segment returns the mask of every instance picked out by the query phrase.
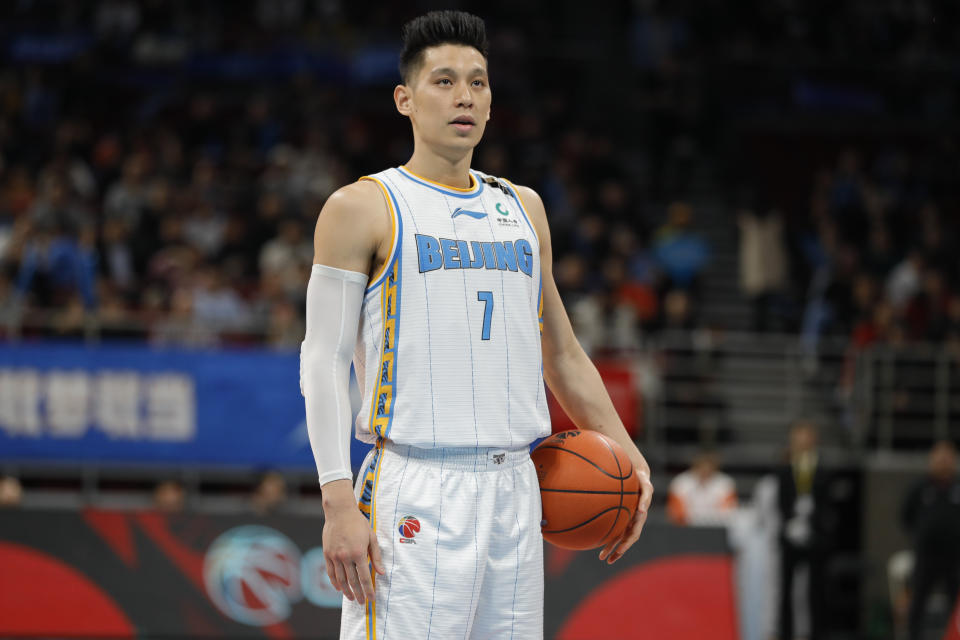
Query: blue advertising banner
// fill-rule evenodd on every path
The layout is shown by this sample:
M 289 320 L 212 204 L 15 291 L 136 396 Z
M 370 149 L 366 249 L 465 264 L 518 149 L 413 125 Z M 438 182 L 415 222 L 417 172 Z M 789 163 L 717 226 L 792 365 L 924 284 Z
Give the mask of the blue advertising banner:
M 299 355 L 262 350 L 206 351 L 155 350 L 145 346 L 47 344 L 0 345 L 0 460 L 28 460 L 227 465 L 285 468 L 312 468 L 314 463 L 306 430 L 303 400 L 299 392 Z M 366 447 L 354 442 L 354 466 L 358 466 Z

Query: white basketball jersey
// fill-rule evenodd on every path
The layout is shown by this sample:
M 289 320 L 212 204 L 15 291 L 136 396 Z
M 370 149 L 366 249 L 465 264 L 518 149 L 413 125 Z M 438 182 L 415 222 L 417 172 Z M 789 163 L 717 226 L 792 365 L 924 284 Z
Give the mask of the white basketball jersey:
M 542 375 L 541 331 L 542 315 L 539 241 L 514 186 L 472 170 L 473 186 L 468 189 L 456 189 L 422 178 L 400 167 L 366 177 L 380 185 L 390 209 L 394 235 L 392 253 L 365 293 L 354 362 L 364 401 L 356 423 L 357 439 L 373 443 L 378 437 L 417 447 L 520 447 L 551 433 Z

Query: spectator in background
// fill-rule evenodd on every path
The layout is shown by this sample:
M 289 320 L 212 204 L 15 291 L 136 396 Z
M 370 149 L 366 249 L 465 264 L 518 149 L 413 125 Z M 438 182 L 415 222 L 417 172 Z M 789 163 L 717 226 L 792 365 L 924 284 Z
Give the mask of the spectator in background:
M 888 299 L 896 311 L 901 311 L 921 289 L 922 283 L 922 275 L 924 267 L 924 259 L 922 253 L 915 249 L 910 252 L 905 259 L 898 264 L 889 275 L 886 285 L 886 291 Z
M 927 603 L 933 589 L 940 583 L 945 587 L 950 608 L 954 607 L 960 593 L 960 481 L 957 470 L 957 452 L 953 442 L 945 440 L 935 443 L 929 455 L 927 476 L 915 485 L 904 500 L 901 514 L 903 527 L 912 535 L 915 555 L 909 621 L 911 640 L 921 640 L 924 636 L 924 620 Z
M 276 471 L 271 471 L 264 474 L 254 491 L 251 498 L 251 506 L 258 515 L 267 515 L 277 511 L 287 499 L 287 488 L 286 481 L 283 475 Z
M 270 308 L 267 329 L 267 343 L 270 347 L 281 350 L 298 350 L 305 334 L 305 326 L 295 306 L 285 299 L 279 299 Z
M 85 306 L 89 309 L 95 306 L 95 289 L 97 256 L 95 247 L 96 231 L 88 214 L 72 197 L 65 182 L 59 179 L 47 180 L 44 192 L 34 205 L 29 214 L 28 234 L 24 246 L 17 278 L 17 290 L 22 298 L 31 292 L 47 306 L 55 306 L 63 302 L 64 297 L 76 292 L 82 296 Z
M 138 228 L 143 212 L 147 205 L 148 197 L 148 187 L 146 181 L 148 162 L 145 154 L 139 153 L 130 155 L 123 164 L 122 177 L 108 188 L 103 205 L 103 211 L 106 219 L 120 221 L 128 228 L 134 230 Z
M 20 506 L 22 499 L 22 487 L 17 477 L 9 476 L 0 477 L 0 508 L 8 508 Z
M 202 321 L 195 312 L 192 292 L 182 287 L 174 290 L 170 297 L 168 312 L 151 327 L 150 342 L 156 346 L 165 346 L 174 345 L 198 348 L 215 346 L 220 343 L 216 330 Z
M 761 208 L 755 213 L 748 210 L 739 213 L 737 219 L 740 229 L 740 246 L 739 250 L 741 291 L 751 300 L 754 316 L 753 323 L 755 331 L 762 332 L 771 328 L 771 312 L 776 302 L 777 296 L 781 294 L 786 286 L 787 268 L 786 251 L 783 236 L 783 221 L 779 212 Z
M 178 481 L 174 480 L 163 480 L 155 488 L 153 496 L 153 505 L 156 510 L 166 513 L 176 513 L 184 511 L 186 499 L 184 486 Z
M 709 260 L 709 245 L 698 235 L 691 230 L 693 210 L 688 203 L 679 201 L 669 205 L 667 222 L 657 232 L 654 241 L 654 254 L 667 279 L 667 288 L 677 288 L 685 290 L 697 289 L 699 276 Z
M 780 594 L 779 618 L 780 640 L 799 638 L 819 639 L 824 637 L 823 621 L 826 605 L 824 568 L 826 563 L 831 525 L 829 513 L 828 479 L 819 457 L 817 428 L 813 423 L 802 420 L 792 424 L 789 436 L 788 462 L 777 471 L 779 491 L 778 504 L 781 526 L 779 539 L 781 551 Z M 794 587 L 797 580 L 809 587 L 801 592 Z
M 259 265 L 262 274 L 275 273 L 283 274 L 285 278 L 294 277 L 300 285 L 298 268 L 312 264 L 313 256 L 312 240 L 304 234 L 303 224 L 295 218 L 287 218 L 280 223 L 278 235 L 264 244 L 259 255 Z
M 712 451 L 701 451 L 695 459 L 690 469 L 675 477 L 669 487 L 667 502 L 668 518 L 677 525 L 703 526 L 721 526 L 727 523 L 737 507 L 737 497 L 735 483 L 731 477 L 719 471 L 719 462 L 717 454 Z
M 898 264 L 889 231 L 883 223 L 872 226 L 869 235 L 869 241 L 864 256 L 864 265 L 870 274 L 877 278 L 883 278 Z
M 249 307 L 236 290 L 228 283 L 221 270 L 214 266 L 206 266 L 195 276 L 192 296 L 193 316 L 202 325 L 217 330 L 242 328 L 249 320 Z
M 687 331 L 696 328 L 696 321 L 691 296 L 685 291 L 678 289 L 673 289 L 666 293 L 663 300 L 658 326 L 658 330 L 666 330 Z
M 132 245 L 130 229 L 127 223 L 120 219 L 110 219 L 104 222 L 102 230 L 102 240 L 99 251 L 103 258 L 103 268 L 108 278 L 121 292 L 132 292 L 137 283 L 136 262 Z

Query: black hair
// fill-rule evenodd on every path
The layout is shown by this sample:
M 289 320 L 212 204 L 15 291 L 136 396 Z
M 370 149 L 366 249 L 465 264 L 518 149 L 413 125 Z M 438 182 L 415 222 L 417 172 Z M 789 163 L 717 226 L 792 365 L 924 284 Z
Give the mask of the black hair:
M 467 12 L 451 10 L 431 11 L 409 21 L 402 28 L 403 47 L 400 54 L 399 70 L 403 82 L 407 83 L 422 62 L 423 51 L 428 48 L 445 44 L 455 44 L 473 47 L 486 58 L 488 54 L 488 42 L 484 23 L 482 19 Z

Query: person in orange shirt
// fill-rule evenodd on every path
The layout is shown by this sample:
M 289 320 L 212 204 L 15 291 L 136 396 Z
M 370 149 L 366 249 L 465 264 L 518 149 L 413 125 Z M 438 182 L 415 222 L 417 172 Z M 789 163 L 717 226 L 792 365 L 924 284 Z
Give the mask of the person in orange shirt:
M 718 526 L 726 524 L 737 507 L 737 497 L 735 483 L 731 477 L 719 471 L 719 459 L 715 452 L 704 450 L 694 460 L 691 468 L 674 478 L 669 487 L 667 510 L 669 519 L 677 525 L 703 526 Z

